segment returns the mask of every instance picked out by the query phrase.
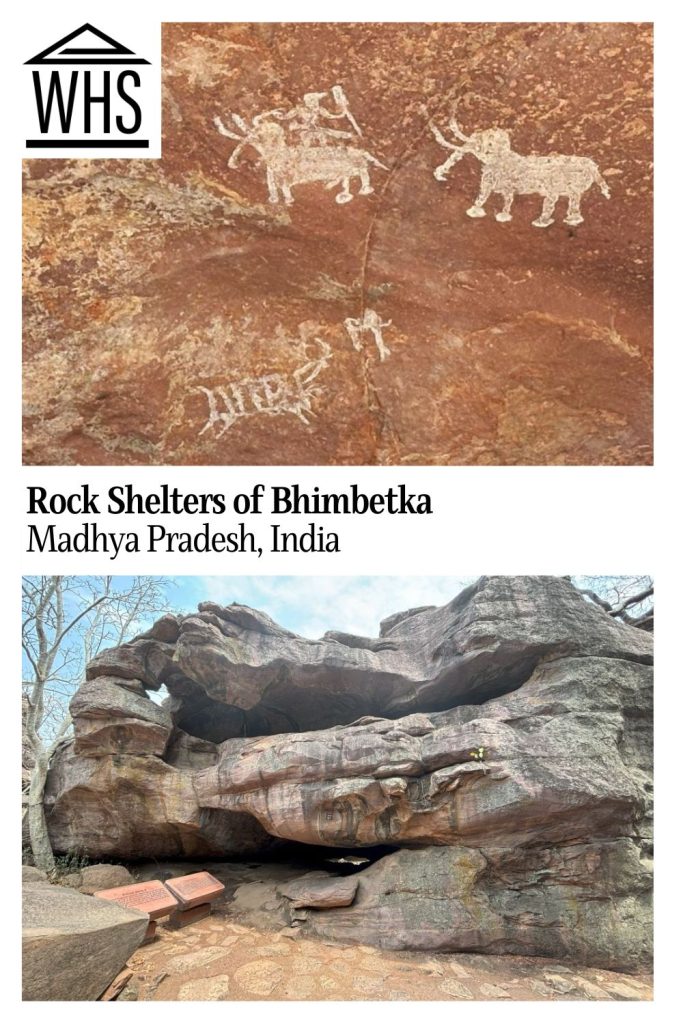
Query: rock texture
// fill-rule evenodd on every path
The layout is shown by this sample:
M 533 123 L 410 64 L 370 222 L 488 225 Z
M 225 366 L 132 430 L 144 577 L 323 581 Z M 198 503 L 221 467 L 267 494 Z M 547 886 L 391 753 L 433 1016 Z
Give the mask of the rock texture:
M 269 832 L 282 837 L 331 846 L 374 845 L 391 842 L 415 846 L 466 842 L 479 848 L 494 840 L 507 846 L 627 834 L 644 824 L 650 797 L 649 725 L 651 669 L 647 666 L 608 658 L 565 658 L 541 665 L 519 690 L 479 706 L 466 706 L 433 715 L 416 714 L 393 721 L 384 719 L 324 731 L 224 743 L 217 766 L 198 772 L 195 782 L 201 805 L 254 814 Z M 481 762 L 470 755 L 481 748 L 484 752 Z
M 33 866 L 26 865 L 22 865 L 22 886 L 25 885 L 48 882 L 47 873 Z
M 150 856 L 204 857 L 219 854 L 250 855 L 268 848 L 274 844 L 252 817 L 199 807 L 192 771 L 176 768 L 154 755 L 105 754 L 101 756 L 78 755 L 71 744 L 58 750 L 51 767 L 45 801 L 53 847 L 60 851 L 82 851 L 92 858 L 111 857 L 134 859 Z
M 352 904 L 357 893 L 359 881 L 354 877 L 332 877 L 324 872 L 311 872 L 298 879 L 286 883 L 278 888 L 278 893 L 289 900 L 293 909 L 306 908 L 330 908 L 348 906 Z
M 84 867 L 80 870 L 61 877 L 59 883 L 78 890 L 83 894 L 92 895 L 100 890 L 133 884 L 135 880 L 129 871 L 122 865 L 104 864 L 97 864 Z
M 116 649 L 104 652 L 88 665 L 86 694 L 97 693 L 97 680 L 103 676 L 129 682 L 138 679 L 149 689 L 164 684 L 173 696 L 171 706 L 176 725 L 215 743 L 229 738 L 325 728 L 367 716 L 397 717 L 416 711 L 440 710 L 459 704 L 479 703 L 520 686 L 543 658 L 577 655 L 648 661 L 651 656 L 651 638 L 636 630 L 629 630 L 581 599 L 572 587 L 559 580 L 521 577 L 470 586 L 443 608 L 417 608 L 391 617 L 381 624 L 379 638 L 357 637 L 331 631 L 318 641 L 301 638 L 278 626 L 266 614 L 238 605 L 222 608 L 210 602 L 201 603 L 197 614 L 185 616 L 175 622 L 175 638 L 172 642 L 168 616 L 160 627 Z M 73 710 L 76 717 L 82 700 L 78 695 Z
M 72 702 L 76 739 L 60 751 L 47 783 L 48 822 L 55 847 L 121 857 L 221 854 L 286 840 L 333 848 L 400 848 L 349 879 L 323 873 L 308 877 L 310 891 L 273 890 L 272 903 L 282 918 L 313 934 L 399 948 L 426 948 L 566 956 L 589 963 L 632 968 L 647 961 L 651 944 L 652 824 L 652 635 L 616 621 L 577 592 L 568 580 L 554 577 L 484 577 L 444 607 L 416 609 L 387 618 L 375 640 L 330 632 L 318 642 L 297 637 L 251 609 L 203 604 L 196 615 L 162 619 L 149 633 L 94 659 L 82 689 Z M 119 723 L 118 687 L 135 693 L 135 712 L 147 728 L 144 690 L 164 683 L 172 694 L 163 708 L 171 737 L 162 751 L 156 731 L 148 733 L 150 752 L 141 754 L 137 725 L 116 734 L 120 747 L 112 753 L 110 723 Z M 82 747 L 77 715 L 101 724 Z M 96 712 L 99 681 L 102 686 L 102 714 Z
M 651 461 L 652 47 L 648 24 L 304 25 L 164 25 L 164 141 L 161 161 L 28 161 L 25 166 L 25 460 L 30 463 L 113 464 L 631 464 Z M 470 151 L 438 181 L 433 173 L 450 155 L 430 129 L 430 122 L 449 139 L 452 116 L 466 136 L 499 128 L 519 155 L 586 157 L 598 167 L 603 185 L 593 184 L 583 197 L 583 223 L 565 223 L 567 197 L 560 198 L 551 227 L 537 228 L 541 194 L 517 195 L 509 222 L 500 222 L 502 196 L 490 197 L 484 218 L 470 216 L 483 166 Z M 261 114 L 297 165 L 353 150 L 380 162 L 369 166 L 370 191 L 353 178 L 349 202 L 334 202 L 342 183 L 294 183 L 290 205 L 282 191 L 269 203 L 263 143 L 234 152 Z M 316 90 L 327 113 L 344 112 L 334 86 L 339 86 L 356 123 L 306 111 L 303 96 Z
M 148 923 L 148 915 L 63 888 L 39 882 L 25 887 L 23 891 L 23 1000 L 78 1001 L 95 1000 L 101 995 L 143 939 Z

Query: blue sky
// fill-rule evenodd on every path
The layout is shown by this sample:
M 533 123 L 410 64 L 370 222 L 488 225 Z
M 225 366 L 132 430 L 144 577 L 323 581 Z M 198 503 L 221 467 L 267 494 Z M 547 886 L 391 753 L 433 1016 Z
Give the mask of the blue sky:
M 348 576 L 321 577 L 311 576 L 211 576 L 187 577 L 170 577 L 175 583 L 169 594 L 172 610 L 186 613 L 195 610 L 199 601 L 211 600 L 221 604 L 242 603 L 264 611 L 286 628 L 310 638 L 318 638 L 327 630 L 332 629 L 377 637 L 381 619 L 414 606 L 446 603 L 476 577 Z

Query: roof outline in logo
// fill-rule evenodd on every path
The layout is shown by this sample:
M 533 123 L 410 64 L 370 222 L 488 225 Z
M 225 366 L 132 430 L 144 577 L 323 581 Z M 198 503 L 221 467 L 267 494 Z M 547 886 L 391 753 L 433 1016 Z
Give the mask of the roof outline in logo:
M 147 60 L 135 56 L 134 52 L 89 23 L 84 24 L 24 63 L 28 65 L 39 64 L 127 64 L 151 64 Z M 66 45 L 87 31 L 105 42 L 107 47 L 83 46 L 66 47 Z

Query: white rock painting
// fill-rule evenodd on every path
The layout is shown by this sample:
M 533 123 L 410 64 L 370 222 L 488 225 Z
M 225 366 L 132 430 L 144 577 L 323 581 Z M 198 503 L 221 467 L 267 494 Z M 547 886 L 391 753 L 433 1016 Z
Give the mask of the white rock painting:
M 356 178 L 360 184 L 357 195 L 367 195 L 373 192 L 369 170 L 371 165 L 387 170 L 385 166 L 367 151 L 352 144 L 363 135 L 351 111 L 342 86 L 336 85 L 327 93 L 312 92 L 305 95 L 300 103 L 288 110 L 274 109 L 254 116 L 250 124 L 237 114 L 231 114 L 232 127 L 226 127 L 220 117 L 214 117 L 214 124 L 221 135 L 238 142 L 228 161 L 228 168 L 235 169 L 242 151 L 250 146 L 257 152 L 265 165 L 269 202 L 276 203 L 283 201 L 290 206 L 294 201 L 292 188 L 296 185 L 321 181 L 328 190 L 341 186 L 335 197 L 336 203 L 343 204 L 353 200 L 351 185 Z M 343 121 L 348 128 L 331 128 L 328 121 Z M 322 101 L 329 96 L 336 109 L 330 110 Z
M 344 323 L 355 350 L 362 351 L 364 335 L 370 334 L 376 346 L 381 361 L 385 360 L 390 354 L 390 350 L 383 341 L 382 330 L 392 324 L 391 320 L 383 322 L 378 314 L 373 309 L 366 309 L 362 318 L 346 318 Z
M 542 229 L 552 224 L 555 205 L 560 198 L 566 197 L 568 201 L 565 224 L 577 225 L 583 222 L 580 205 L 583 194 L 594 184 L 598 185 L 604 197 L 610 198 L 610 191 L 595 162 L 587 157 L 554 155 L 546 156 L 517 154 L 511 148 L 510 133 L 498 127 L 474 132 L 467 137 L 453 118 L 449 124 L 450 133 L 463 144 L 458 145 L 446 138 L 434 124 L 429 125 L 438 143 L 452 152 L 448 159 L 434 170 L 434 178 L 444 182 L 453 165 L 468 153 L 474 156 L 483 164 L 479 193 L 473 204 L 466 212 L 470 217 L 479 218 L 487 215 L 484 207 L 492 192 L 503 196 L 503 208 L 494 216 L 498 222 L 506 222 L 512 219 L 511 208 L 516 195 L 538 194 L 543 197 L 541 214 L 531 223 Z
M 332 356 L 331 347 L 319 338 L 313 338 L 319 348 L 319 355 L 290 373 L 274 373 L 256 377 L 248 377 L 211 389 L 199 385 L 197 390 L 203 392 L 208 401 L 208 418 L 198 437 L 209 431 L 213 431 L 217 440 L 241 418 L 259 416 L 293 415 L 306 425 L 310 425 L 307 417 L 315 415 L 311 401 L 323 391 L 312 383 L 327 366 Z

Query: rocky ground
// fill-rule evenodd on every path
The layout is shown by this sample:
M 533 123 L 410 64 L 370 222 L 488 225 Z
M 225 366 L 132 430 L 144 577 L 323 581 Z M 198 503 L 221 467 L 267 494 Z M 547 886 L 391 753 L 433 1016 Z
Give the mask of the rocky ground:
M 155 942 L 137 950 L 128 962 L 134 973 L 122 998 L 145 1001 L 190 1000 L 608 1000 L 648 1000 L 652 998 L 652 976 L 646 973 L 628 974 L 567 964 L 544 958 L 459 954 L 410 953 L 382 950 L 366 946 L 348 946 L 321 940 L 299 938 L 289 929 L 274 931 L 244 923 L 251 917 L 248 909 L 237 909 L 229 894 L 210 917 L 178 932 L 160 926 Z M 238 879 L 249 877 L 252 885 L 292 876 L 292 869 L 284 865 L 211 865 L 210 869 L 227 883 L 229 893 Z M 139 872 L 144 876 L 153 874 L 153 868 Z

